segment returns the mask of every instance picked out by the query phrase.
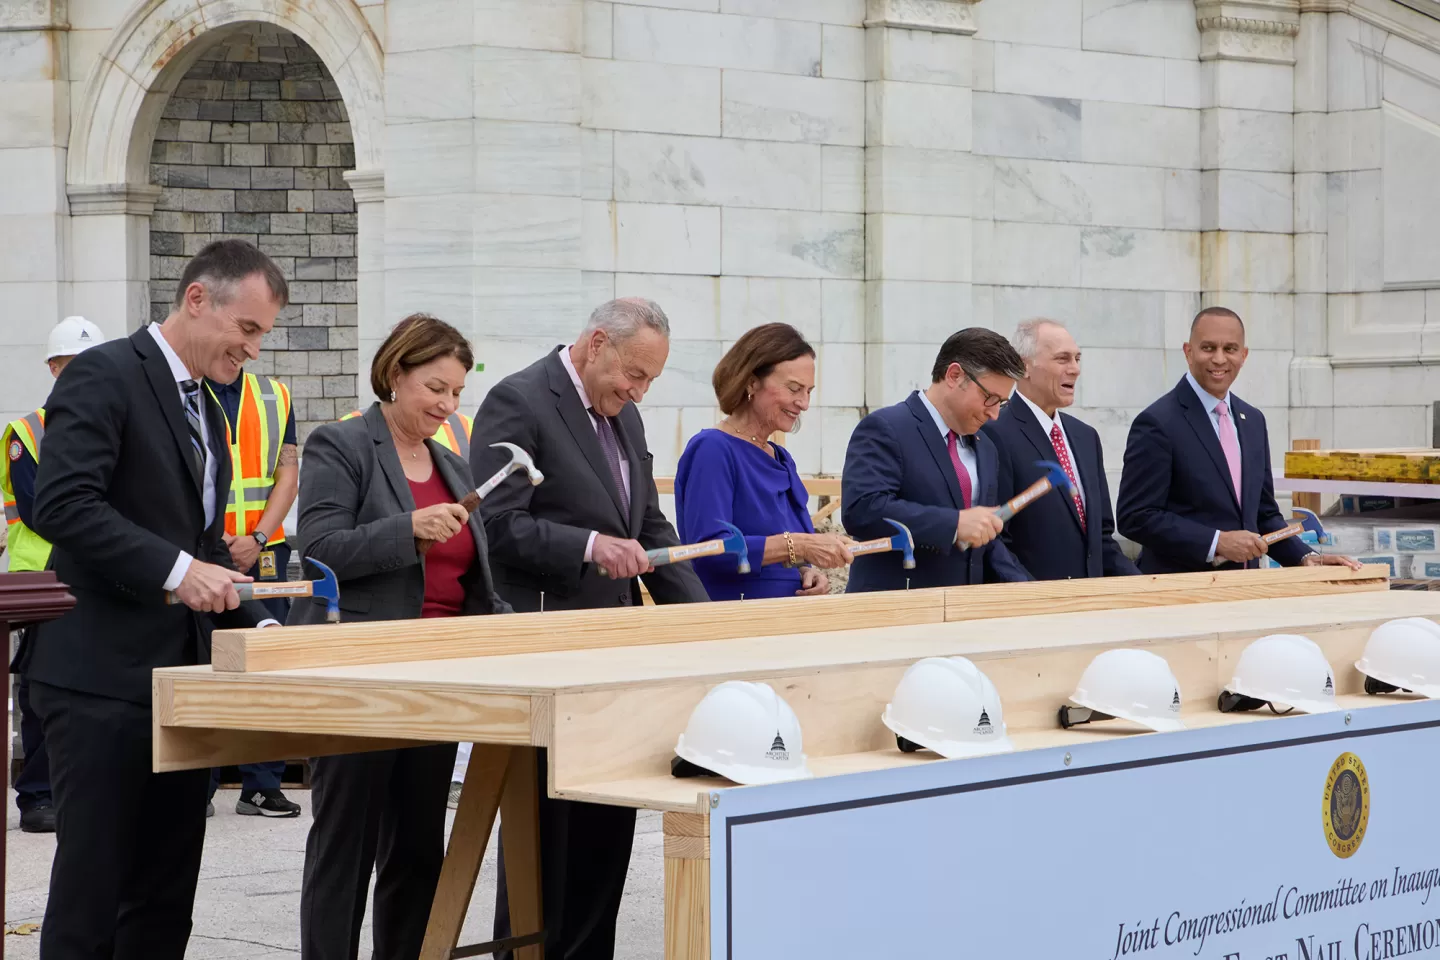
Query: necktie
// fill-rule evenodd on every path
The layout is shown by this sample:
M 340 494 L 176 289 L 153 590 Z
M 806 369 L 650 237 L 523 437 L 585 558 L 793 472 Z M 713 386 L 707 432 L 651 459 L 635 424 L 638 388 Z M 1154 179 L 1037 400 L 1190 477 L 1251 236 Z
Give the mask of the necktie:
M 1226 459 L 1237 501 L 1241 499 L 1241 463 L 1238 436 L 1234 422 L 1230 416 L 1227 404 L 1223 400 L 1215 406 L 1218 419 L 1220 444 Z
M 200 385 L 194 380 L 187 379 L 180 383 L 184 399 L 184 404 L 189 433 L 192 444 L 192 450 L 199 473 L 203 477 L 205 470 L 205 451 L 204 436 L 201 425 Z
M 950 458 L 958 479 L 962 494 L 963 508 L 970 509 L 972 505 L 973 490 L 970 475 L 963 465 L 959 456 L 956 434 L 951 430 L 947 435 L 947 445 Z
M 601 415 L 592 408 L 589 412 L 595 419 L 598 437 L 623 508 L 623 511 L 628 520 L 630 509 L 630 499 L 623 481 L 619 443 L 610 418 Z
M 1061 465 L 1072 486 L 1072 494 L 1082 531 L 1086 528 L 1086 518 L 1084 505 L 1080 493 L 1080 487 L 1063 434 L 1057 420 L 1052 425 L 1050 436 L 1051 442 Z

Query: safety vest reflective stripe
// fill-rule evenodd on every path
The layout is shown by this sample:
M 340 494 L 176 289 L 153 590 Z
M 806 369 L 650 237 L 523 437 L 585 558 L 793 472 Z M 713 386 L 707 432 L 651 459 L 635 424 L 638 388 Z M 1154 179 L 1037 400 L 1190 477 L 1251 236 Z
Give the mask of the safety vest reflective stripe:
M 254 531 L 268 503 L 283 441 L 283 431 L 289 417 L 291 400 L 288 390 L 274 379 L 244 373 L 240 402 L 234 427 L 226 422 L 232 465 L 232 478 L 227 497 L 226 528 L 231 535 L 246 535 Z M 273 532 L 270 543 L 284 542 L 282 527 Z
M 470 453 L 471 436 L 473 428 L 473 418 L 458 412 L 453 413 L 432 437 L 435 441 L 468 461 Z M 362 415 L 363 411 L 357 410 L 340 417 L 340 421 L 348 420 Z
M 49 542 L 26 526 L 21 520 L 9 470 L 10 466 L 9 447 L 12 437 L 23 445 L 32 458 L 38 463 L 41 442 L 43 438 L 45 412 L 43 408 L 10 423 L 0 435 L 0 488 L 7 527 L 7 549 L 10 556 L 9 569 L 14 572 L 43 570 L 47 565 L 52 548 Z

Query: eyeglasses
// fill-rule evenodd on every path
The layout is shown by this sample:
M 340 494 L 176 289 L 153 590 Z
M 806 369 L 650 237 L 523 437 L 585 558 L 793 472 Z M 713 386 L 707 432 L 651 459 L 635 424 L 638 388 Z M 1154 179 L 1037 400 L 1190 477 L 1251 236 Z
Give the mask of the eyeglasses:
M 984 396 L 984 401 L 986 409 L 1004 409 L 1008 404 L 1009 400 L 991 392 L 983 386 L 971 372 L 962 368 L 966 379 L 977 387 Z

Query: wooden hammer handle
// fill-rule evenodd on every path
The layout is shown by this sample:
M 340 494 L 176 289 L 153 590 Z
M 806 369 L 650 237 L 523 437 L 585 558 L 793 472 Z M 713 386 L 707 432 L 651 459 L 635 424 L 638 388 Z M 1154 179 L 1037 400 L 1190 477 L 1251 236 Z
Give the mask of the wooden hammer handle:
M 480 504 L 481 498 L 477 491 L 472 491 L 459 501 L 459 505 L 466 509 L 467 514 L 473 514 Z M 434 545 L 435 541 L 416 537 L 416 552 L 423 557 Z
M 885 552 L 894 549 L 891 538 L 879 538 L 874 540 L 852 543 L 847 548 L 850 553 L 856 556 L 879 552 Z

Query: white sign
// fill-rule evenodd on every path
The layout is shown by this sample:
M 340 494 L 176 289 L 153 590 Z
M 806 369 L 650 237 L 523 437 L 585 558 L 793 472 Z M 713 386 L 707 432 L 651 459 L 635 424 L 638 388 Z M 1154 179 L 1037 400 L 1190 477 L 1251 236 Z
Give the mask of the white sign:
M 918 765 L 870 773 L 722 792 L 711 817 L 713 960 L 944 958 L 1087 960 L 1380 960 L 1411 955 L 1440 957 L 1440 701 L 1414 701 L 1326 715 L 1277 718 L 1171 734 L 1129 736 L 1072 747 Z

